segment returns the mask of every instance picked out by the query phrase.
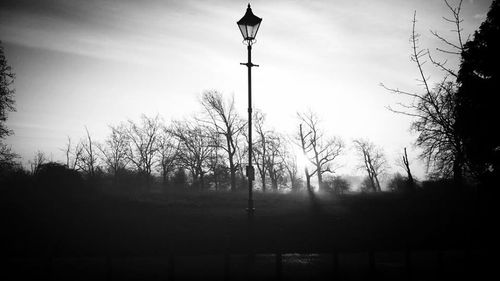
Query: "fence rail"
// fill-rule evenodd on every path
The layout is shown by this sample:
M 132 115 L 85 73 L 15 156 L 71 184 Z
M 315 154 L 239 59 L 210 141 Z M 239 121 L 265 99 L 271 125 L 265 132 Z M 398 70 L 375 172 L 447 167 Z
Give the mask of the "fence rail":
M 172 254 L 164 256 L 144 257 L 131 256 L 127 257 L 68 257 L 6 258 L 2 264 L 7 267 L 2 272 L 11 272 L 6 276 L 29 277 L 25 279 L 62 280 L 90 280 L 244 280 L 401 280 L 443 280 L 453 276 L 457 277 L 472 276 L 489 257 L 487 251 L 479 250 L 412 250 L 408 248 L 400 251 L 367 251 L 363 252 L 333 251 L 329 253 L 289 253 L 280 251 L 246 254 L 226 252 L 222 254 L 207 254 L 203 255 L 187 254 Z M 25 278 L 14 278 L 17 280 Z

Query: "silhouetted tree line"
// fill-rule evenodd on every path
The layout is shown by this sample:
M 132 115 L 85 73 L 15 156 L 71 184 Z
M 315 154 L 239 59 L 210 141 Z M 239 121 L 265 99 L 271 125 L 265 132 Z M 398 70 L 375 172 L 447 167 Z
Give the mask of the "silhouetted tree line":
M 224 190 L 234 191 L 240 188 L 247 189 L 246 176 L 243 169 L 248 151 L 248 140 L 246 136 L 246 123 L 234 109 L 234 99 L 224 97 L 221 93 L 212 90 L 204 92 L 200 101 L 204 112 L 188 119 L 166 122 L 158 115 L 150 117 L 143 114 L 138 121 L 128 120 L 117 125 L 108 126 L 110 131 L 104 140 L 96 141 L 86 127 L 84 137 L 74 143 L 69 137 L 62 151 L 65 157 L 64 163 L 53 163 L 43 152 L 38 151 L 29 162 L 30 174 L 36 176 L 40 170 L 47 165 L 49 169 L 59 169 L 61 165 L 69 171 L 76 171 L 85 179 L 94 184 L 102 183 L 135 190 L 145 190 L 160 186 L 167 189 Z M 346 146 L 340 137 L 329 135 L 321 125 L 321 119 L 311 111 L 296 114 L 298 131 L 291 135 L 282 134 L 268 127 L 264 113 L 257 110 L 254 116 L 257 136 L 254 145 L 254 164 L 258 173 L 259 187 L 265 192 L 269 190 L 276 191 L 282 189 L 315 191 L 331 191 L 338 194 L 343 194 L 351 189 L 351 182 L 335 173 L 342 164 L 338 157 L 345 153 Z M 385 155 L 382 149 L 366 139 L 353 140 L 353 147 L 359 156 L 359 169 L 366 172 L 366 178 L 361 187 L 362 191 L 371 192 L 382 192 L 380 177 L 385 174 L 388 167 Z M 410 176 L 411 182 L 406 181 L 406 186 L 415 187 L 411 174 L 408 157 L 405 153 L 405 170 Z M 298 157 L 301 157 L 304 174 L 299 171 Z M 412 188 L 397 188 L 396 190 L 408 190 Z M 316 179 L 315 184 L 311 183 L 312 176 Z
M 234 191 L 240 188 L 246 188 L 246 176 L 242 168 L 246 166 L 245 157 L 248 153 L 247 124 L 235 110 L 233 97 L 226 98 L 219 92 L 212 90 L 203 92 L 200 102 L 203 112 L 189 119 L 166 122 L 158 115 L 149 117 L 143 114 L 138 122 L 130 120 L 114 126 L 110 126 L 110 134 L 101 142 L 94 140 L 86 127 L 86 136 L 74 145 L 69 137 L 63 151 L 66 157 L 65 167 L 80 172 L 88 179 L 94 179 L 100 175 L 110 177 L 113 184 L 130 183 L 129 177 L 132 173 L 141 187 L 147 188 L 158 182 L 165 187 L 178 187 L 201 190 L 209 189 Z M 297 158 L 293 151 L 294 139 L 281 134 L 267 127 L 264 114 L 257 110 L 254 117 L 257 136 L 254 145 L 254 162 L 260 178 L 260 186 L 263 191 L 287 188 L 298 191 L 303 185 L 297 169 Z M 344 192 L 349 189 L 348 181 L 340 182 L 338 177 L 332 177 L 324 182 L 323 175 L 328 172 L 334 173 L 333 162 L 340 155 L 344 146 L 340 138 L 326 138 L 318 126 L 319 118 L 310 111 L 307 115 L 299 114 L 299 122 L 306 125 L 308 132 L 301 140 L 307 144 L 304 156 L 312 167 L 309 176 L 318 175 L 318 187 Z M 47 161 L 40 151 L 35 156 L 32 162 L 35 167 Z M 335 182 L 339 182 L 339 189 L 333 186 Z M 312 188 L 309 181 L 306 188 Z M 33 173 L 38 168 L 31 168 Z

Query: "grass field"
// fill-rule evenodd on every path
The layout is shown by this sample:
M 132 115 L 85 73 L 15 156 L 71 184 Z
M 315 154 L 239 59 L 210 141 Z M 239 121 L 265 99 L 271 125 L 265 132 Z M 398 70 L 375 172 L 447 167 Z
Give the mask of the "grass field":
M 158 192 L 120 192 L 106 187 L 77 190 L 53 191 L 35 185 L 21 188 L 5 188 L 1 190 L 0 204 L 3 227 L 1 237 L 4 272 L 13 272 L 26 279 L 50 278 L 56 280 L 169 280 L 171 264 L 169 258 L 175 256 L 175 273 L 178 280 L 221 280 L 224 276 L 239 280 L 249 277 L 249 272 L 258 280 L 278 279 L 277 271 L 286 280 L 319 280 L 330 279 L 337 274 L 344 280 L 365 280 L 373 277 L 374 267 L 381 280 L 401 280 L 408 272 L 407 257 L 411 256 L 414 277 L 420 280 L 440 280 L 439 272 L 459 277 L 487 261 L 490 245 L 494 238 L 491 200 L 478 200 L 474 193 L 445 191 L 440 189 L 422 190 L 412 194 L 393 193 L 336 195 L 327 194 L 255 192 L 254 196 L 256 211 L 253 218 L 249 219 L 245 210 L 247 203 L 247 192 L 176 191 Z M 338 272 L 333 269 L 333 252 L 338 254 Z M 282 254 L 282 264 L 278 271 L 276 253 Z M 249 253 L 253 261 L 249 262 Z
M 289 252 L 329 252 L 337 250 L 403 249 L 409 247 L 420 249 L 441 247 L 446 249 L 459 248 L 484 241 L 473 237 L 482 235 L 482 226 L 478 219 L 478 208 L 471 197 L 460 194 L 451 196 L 436 192 L 421 192 L 410 195 L 388 193 L 348 195 L 339 197 L 329 193 L 324 194 L 292 193 L 255 193 L 255 216 L 249 221 L 246 211 L 247 201 L 247 192 L 176 192 L 128 194 L 119 195 L 99 192 L 57 195 L 40 191 L 4 190 L 2 198 L 2 214 L 7 222 L 2 241 L 7 252 L 13 255 L 44 255 L 49 252 L 55 255 L 85 256 L 114 255 L 159 255 L 173 252 L 190 253 L 221 253 L 228 250 L 235 253 L 253 252 L 270 252 L 279 249 Z

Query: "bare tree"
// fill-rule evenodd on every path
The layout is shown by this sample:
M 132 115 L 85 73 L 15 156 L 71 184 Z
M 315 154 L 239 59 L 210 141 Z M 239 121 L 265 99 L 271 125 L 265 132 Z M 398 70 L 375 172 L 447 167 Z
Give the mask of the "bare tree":
M 269 177 L 271 181 L 271 186 L 274 190 L 278 190 L 280 182 L 284 180 L 285 167 L 283 154 L 287 153 L 284 150 L 284 139 L 278 134 L 272 131 L 268 136 L 265 144 L 268 152 L 265 158 L 265 169 L 267 170 Z
M 309 136 L 313 133 L 311 132 L 304 132 L 302 124 L 299 124 L 299 128 L 298 137 L 297 139 L 304 157 L 307 157 L 308 152 L 311 150 L 311 144 L 308 140 Z M 311 184 L 310 182 L 311 178 L 314 174 L 316 171 L 312 173 L 309 173 L 308 165 L 304 165 L 304 172 L 306 179 L 306 184 L 307 190 L 308 192 L 312 192 Z
M 455 27 L 450 31 L 456 33 L 456 43 L 450 40 L 441 35 L 436 31 L 431 31 L 431 34 L 446 46 L 445 48 L 436 48 L 437 51 L 443 54 L 447 54 L 455 56 L 460 56 L 464 50 L 464 42 L 462 36 L 463 27 L 462 29 L 461 25 L 463 21 L 460 14 L 463 0 L 460 0 L 458 4 L 454 7 L 446 0 L 444 1 L 448 9 L 452 13 L 452 18 L 442 17 L 446 22 L 450 23 Z M 441 70 L 457 79 L 457 72 L 451 68 L 447 66 L 447 60 L 443 61 L 436 60 L 432 57 L 430 52 L 428 52 L 429 59 L 433 64 Z M 414 16 L 413 29 L 415 28 L 415 14 Z M 470 41 L 468 37 L 466 41 Z
M 424 148 L 420 156 L 426 161 L 427 168 L 440 177 L 453 177 L 457 182 L 461 182 L 465 167 L 463 143 L 457 131 L 456 120 L 456 94 L 458 87 L 456 82 L 457 72 L 446 65 L 447 61 L 441 61 L 434 59 L 429 50 L 420 48 L 419 43 L 420 34 L 416 33 L 416 11 L 413 18 L 412 33 L 410 39 L 412 52 L 411 59 L 416 65 L 420 77 L 418 81 L 423 88 L 423 92 L 411 92 L 382 86 L 392 93 L 412 99 L 409 103 L 398 103 L 399 108 L 388 107 L 393 112 L 409 116 L 414 118 L 410 128 L 419 134 L 416 141 L 417 146 Z M 445 0 L 447 6 L 452 13 L 453 19 L 443 18 L 448 22 L 452 23 L 456 29 L 452 30 L 457 36 L 457 42 L 452 42 L 434 31 L 430 32 L 441 42 L 448 48 L 437 48 L 438 52 L 448 55 L 460 55 L 464 49 L 461 24 L 462 20 L 460 16 L 462 0 L 454 8 Z M 444 78 L 438 83 L 433 88 L 423 68 L 427 57 L 433 65 L 445 73 Z
M 75 146 L 73 150 L 73 160 L 71 165 L 70 168 L 76 170 L 81 170 L 81 168 L 80 168 L 82 164 L 83 146 L 81 141 L 75 145 Z
M 212 128 L 216 133 L 224 137 L 225 141 L 221 143 L 221 148 L 227 153 L 229 165 L 230 179 L 231 189 L 232 191 L 236 190 L 236 177 L 237 165 L 235 162 L 236 158 L 235 156 L 237 148 L 238 140 L 244 125 L 236 111 L 234 105 L 234 99 L 233 97 L 225 101 L 222 94 L 216 91 L 207 91 L 203 93 L 201 102 L 205 110 Z
M 404 153 L 401 157 L 400 165 L 402 166 L 407 174 L 407 180 L 408 184 L 412 189 L 414 186 L 414 180 L 411 171 L 410 166 L 410 162 L 408 158 L 406 147 L 404 149 Z
M 178 156 L 180 144 L 173 134 L 169 128 L 163 127 L 159 136 L 158 141 L 158 151 L 159 157 L 158 166 L 160 169 L 163 181 L 163 185 L 167 183 L 168 174 L 174 171 L 176 162 Z
M 32 160 L 29 161 L 30 168 L 31 172 L 31 174 L 36 175 L 42 165 L 48 162 L 48 158 L 46 156 L 42 151 L 38 150 L 35 154 Z
M 127 155 L 129 146 L 125 125 L 120 125 L 118 126 L 109 126 L 111 132 L 109 136 L 105 139 L 104 143 L 97 146 L 101 153 L 104 164 L 109 172 L 113 175 L 113 179 L 116 184 L 119 171 L 126 168 L 129 161 Z
M 310 111 L 306 113 L 298 114 L 299 119 L 302 123 L 300 127 L 300 137 L 304 153 L 314 168 L 314 170 L 311 174 L 311 176 L 315 174 L 317 175 L 319 189 L 323 189 L 323 175 L 327 172 L 334 173 L 336 167 L 333 166 L 333 162 L 340 156 L 344 148 L 344 145 L 341 139 L 337 137 L 330 137 L 325 135 L 318 125 L 320 119 L 312 112 Z M 304 124 L 306 133 L 302 132 L 302 124 Z
M 386 165 L 385 157 L 380 148 L 377 147 L 372 143 L 367 140 L 359 139 L 353 141 L 356 149 L 361 157 L 362 161 L 360 168 L 366 170 L 370 184 L 372 190 L 376 192 L 381 190 L 379 179 L 380 174 L 382 173 Z
M 82 139 L 81 144 L 80 160 L 79 163 L 81 169 L 91 177 L 95 177 L 95 171 L 97 167 L 98 163 L 98 159 L 97 154 L 95 148 L 95 144 L 91 137 L 87 127 L 85 127 L 86 133 L 86 138 Z
M 202 190 L 204 187 L 204 177 L 210 168 L 208 161 L 213 150 L 214 149 L 213 140 L 209 132 L 206 131 L 204 126 L 197 123 L 193 124 L 185 121 L 181 122 L 178 121 L 174 123 L 172 131 L 174 135 L 178 140 L 180 144 L 179 156 L 179 160 L 182 165 L 191 172 L 194 183 L 198 185 Z
M 66 160 L 66 165 L 69 169 L 78 170 L 79 170 L 81 165 L 82 159 L 83 150 L 82 141 L 78 142 L 73 148 L 71 139 L 68 135 L 66 146 L 60 150 L 64 152 Z
M 68 135 L 67 140 L 67 142 L 65 147 L 61 149 L 64 152 L 66 160 L 66 167 L 70 168 L 72 147 L 71 144 L 71 139 Z
M 291 190 L 296 191 L 297 191 L 300 186 L 300 182 L 301 180 L 298 174 L 297 156 L 293 153 L 291 153 L 288 149 L 285 154 L 282 157 L 283 164 L 290 182 L 290 186 Z
M 212 135 L 211 145 L 213 148 L 208 159 L 208 163 L 209 169 L 213 175 L 213 181 L 215 186 L 215 190 L 219 190 L 221 186 L 221 178 L 225 178 L 224 177 L 229 169 L 226 165 L 222 154 L 221 153 L 221 137 L 216 133 Z
M 142 115 L 140 125 L 130 120 L 129 120 L 125 128 L 126 135 L 128 140 L 127 158 L 137 169 L 138 173 L 146 177 L 149 185 L 149 181 L 152 170 L 157 160 L 158 148 L 158 140 L 160 136 L 161 124 L 160 116 L 148 117 L 146 115 Z
M 262 191 L 265 192 L 266 190 L 266 170 L 267 146 L 267 142 L 266 144 L 268 132 L 264 128 L 265 116 L 260 110 L 256 110 L 254 114 L 254 124 L 257 135 L 257 139 L 255 144 L 253 146 L 254 153 L 253 154 L 255 163 L 256 163 L 257 170 L 261 179 Z
M 236 168 L 237 168 L 237 173 L 236 173 L 238 184 L 241 186 L 245 186 L 246 184 L 247 179 L 245 175 L 244 168 L 245 167 L 248 160 L 248 142 L 247 129 L 245 129 L 247 125 L 247 123 L 245 123 L 244 127 L 242 130 L 242 138 L 239 138 L 235 156 L 236 156 L 237 161 L 236 161 L 238 164 Z
M 266 191 L 266 179 L 268 175 L 271 182 L 271 186 L 275 191 L 279 188 L 279 183 L 285 180 L 285 174 L 286 170 L 285 159 L 287 153 L 286 148 L 286 141 L 284 137 L 276 132 L 271 130 L 267 130 L 264 128 L 265 116 L 261 111 L 256 111 L 254 115 L 254 124 L 257 137 L 255 144 L 253 146 L 254 153 L 253 154 L 257 169 L 261 178 L 261 182 L 263 191 Z

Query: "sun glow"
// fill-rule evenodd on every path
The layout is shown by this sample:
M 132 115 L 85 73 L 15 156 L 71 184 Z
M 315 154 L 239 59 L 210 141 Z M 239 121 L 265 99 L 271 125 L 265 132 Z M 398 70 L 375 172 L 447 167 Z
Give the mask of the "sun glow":
M 299 147 L 297 147 L 294 149 L 294 153 L 296 157 L 297 164 L 297 168 L 300 170 L 304 169 L 309 163 L 309 161 L 307 157 Z

